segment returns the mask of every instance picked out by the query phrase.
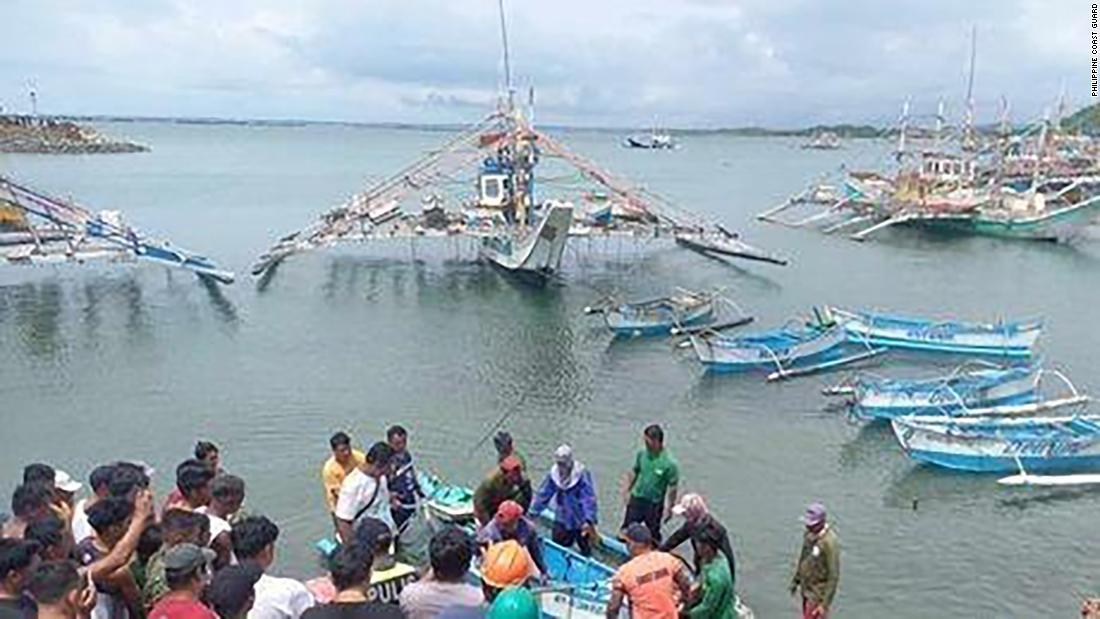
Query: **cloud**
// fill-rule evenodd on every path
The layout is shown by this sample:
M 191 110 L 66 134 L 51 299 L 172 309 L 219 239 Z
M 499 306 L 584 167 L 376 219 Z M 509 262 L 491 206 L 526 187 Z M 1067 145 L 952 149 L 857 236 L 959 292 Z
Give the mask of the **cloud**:
M 594 125 L 647 125 L 656 118 L 664 125 L 723 126 L 757 124 L 793 126 L 826 121 L 887 122 L 895 117 L 903 99 L 913 97 L 915 107 L 931 112 L 941 97 L 957 112 L 964 97 L 971 26 L 979 29 L 976 92 L 980 116 L 994 116 L 1001 94 L 1009 97 L 1018 116 L 1037 115 L 1054 100 L 1063 84 L 1076 103 L 1087 102 L 1087 5 L 1033 0 L 964 3 L 940 1 L 883 4 L 872 0 L 814 2 L 807 0 L 559 0 L 507 3 L 515 84 L 522 91 L 534 84 L 542 122 Z M 499 23 L 494 0 L 234 0 L 8 0 L 4 15 L 9 24 L 0 53 L 0 102 L 20 107 L 26 79 L 36 79 L 44 111 L 67 113 L 319 118 L 369 121 L 460 122 L 494 99 L 501 86 Z

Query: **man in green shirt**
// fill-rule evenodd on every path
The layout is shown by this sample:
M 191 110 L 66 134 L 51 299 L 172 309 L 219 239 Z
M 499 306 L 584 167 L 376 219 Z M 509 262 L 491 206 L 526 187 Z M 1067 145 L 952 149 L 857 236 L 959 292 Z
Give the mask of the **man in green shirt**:
M 625 487 L 629 493 L 624 499 L 627 505 L 623 523 L 624 530 L 631 523 L 642 522 L 649 528 L 655 543 L 659 543 L 661 539 L 661 524 L 671 518 L 673 507 L 677 501 L 678 468 L 675 461 L 664 447 L 664 434 L 662 428 L 655 423 L 645 428 L 644 435 L 645 448 L 637 454 L 633 468 L 627 477 Z
M 691 537 L 697 554 L 696 558 L 700 566 L 700 572 L 698 576 L 699 587 L 692 597 L 692 601 L 681 613 L 681 617 L 688 619 L 735 619 L 735 599 L 733 578 L 729 570 L 729 563 L 724 560 L 717 560 L 721 544 L 719 532 L 712 526 L 705 526 L 696 530 Z
M 525 511 L 530 507 L 533 494 L 531 483 L 525 474 L 522 462 L 516 455 L 512 454 L 503 459 L 494 473 L 480 484 L 474 493 L 473 502 L 475 517 L 480 527 L 491 521 L 502 503 L 508 500 L 516 501 Z

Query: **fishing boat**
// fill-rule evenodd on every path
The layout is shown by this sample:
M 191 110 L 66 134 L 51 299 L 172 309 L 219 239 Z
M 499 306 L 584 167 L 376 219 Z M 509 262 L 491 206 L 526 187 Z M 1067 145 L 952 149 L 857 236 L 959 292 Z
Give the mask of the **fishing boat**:
M 1100 416 L 1090 415 L 1016 417 L 1001 415 L 957 417 L 931 415 L 897 417 L 891 421 L 894 433 L 905 452 L 916 461 L 961 471 L 1011 473 L 1021 470 L 1049 473 L 1066 473 L 1100 469 Z
M 655 129 L 647 135 L 633 136 L 628 136 L 624 141 L 623 146 L 630 148 L 660 150 L 669 150 L 677 148 L 676 144 L 669 133 Z
M 1044 326 L 1040 320 L 1007 321 L 995 323 L 982 323 L 909 317 L 866 311 L 854 311 L 830 306 L 827 311 L 844 327 L 854 341 L 865 342 L 880 346 L 935 352 L 1029 358 Z
M 813 134 L 809 141 L 801 145 L 801 149 L 822 150 L 835 150 L 841 148 L 841 144 L 839 136 L 835 132 L 827 131 L 821 131 Z
M 585 308 L 585 314 L 601 314 L 607 327 L 618 336 L 668 335 L 676 328 L 688 327 L 713 322 L 716 311 L 716 295 L 709 292 L 699 292 L 678 288 L 670 295 L 640 302 L 619 303 L 610 298 Z
M 720 372 L 770 371 L 768 380 L 776 380 L 839 367 L 879 354 L 883 350 L 865 346 L 858 352 L 850 354 L 844 350 L 849 338 L 842 325 L 794 320 L 781 328 L 751 335 L 731 336 L 708 332 L 690 336 L 690 342 L 698 359 L 708 371 Z
M 203 279 L 222 284 L 231 284 L 235 278 L 232 272 L 221 268 L 209 258 L 175 246 L 167 241 L 152 239 L 126 223 L 118 211 L 107 210 L 96 213 L 71 201 L 52 196 L 5 176 L 0 176 L 0 264 L 18 265 L 77 264 L 98 260 L 111 261 L 144 261 L 191 272 Z
M 722 258 L 729 257 L 784 266 L 788 264 L 788 258 L 766 251 L 743 242 L 738 236 L 727 231 L 719 226 L 716 231 L 696 230 L 680 230 L 675 235 L 675 241 L 677 245 L 705 256 Z
M 1040 380 L 1043 373 L 1039 364 L 1006 367 L 980 362 L 961 365 L 947 375 L 928 379 L 892 379 L 863 374 L 827 392 L 831 395 L 847 395 L 851 397 L 851 410 L 853 415 L 865 419 L 891 419 L 895 417 L 926 411 L 966 414 L 967 409 L 1036 402 Z
M 501 22 L 505 92 L 501 93 L 495 109 L 433 150 L 320 215 L 314 223 L 279 239 L 253 263 L 252 274 L 267 279 L 287 258 L 298 254 L 351 242 L 383 244 L 404 239 L 412 250 L 420 244 L 449 244 L 452 255 L 474 246 L 479 259 L 507 272 L 543 282 L 560 271 L 569 238 L 584 239 L 572 247 L 578 255 L 586 251 L 613 260 L 622 260 L 624 241 L 632 241 L 639 252 L 669 244 L 686 230 L 692 239 L 727 257 L 769 261 L 770 254 L 741 241 L 731 242 L 717 220 L 683 208 L 652 191 L 624 179 L 575 152 L 533 124 L 534 94 L 531 89 L 526 107 L 516 102 L 512 87 L 505 20 Z

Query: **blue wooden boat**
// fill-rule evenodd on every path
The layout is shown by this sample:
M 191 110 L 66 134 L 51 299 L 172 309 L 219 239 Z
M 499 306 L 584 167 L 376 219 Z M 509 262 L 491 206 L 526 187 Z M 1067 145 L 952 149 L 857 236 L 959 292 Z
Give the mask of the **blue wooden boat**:
M 629 303 L 608 302 L 585 308 L 585 313 L 600 313 L 609 329 L 618 336 L 637 336 L 670 335 L 674 329 L 710 323 L 714 320 L 716 309 L 716 296 L 712 293 L 677 289 L 672 295 L 641 302 Z
M 474 516 L 473 501 L 473 491 L 469 488 L 447 483 L 437 476 L 427 471 L 418 470 L 418 480 L 421 488 L 425 494 L 425 502 L 432 513 L 444 520 L 451 522 L 464 522 L 473 520 Z
M 1038 364 L 1025 366 L 1006 367 L 972 364 L 968 366 L 961 366 L 948 375 L 935 378 L 912 380 L 882 378 L 865 375 L 857 376 L 850 386 L 852 414 L 865 419 L 887 419 L 920 412 L 935 413 L 940 412 L 965 414 L 967 409 L 984 408 L 1002 405 L 1036 402 L 1042 370 Z
M 854 355 L 845 354 L 844 345 L 849 342 L 845 330 L 839 325 L 825 326 L 807 325 L 797 321 L 793 321 L 783 328 L 745 336 L 727 336 L 710 332 L 692 335 L 690 341 L 697 357 L 707 370 L 721 372 L 770 371 L 769 379 L 781 378 L 835 367 L 866 358 L 881 351 L 868 347 Z
M 834 307 L 827 309 L 832 317 L 844 326 L 852 340 L 873 345 L 926 351 L 1012 357 L 1029 357 L 1042 330 L 1042 322 L 1038 320 L 1012 321 L 993 323 L 978 323 L 908 317 L 872 312 L 848 310 Z
M 1100 416 L 1091 415 L 1013 417 L 1009 416 L 980 416 L 954 417 L 941 416 L 902 416 L 892 420 L 893 431 L 905 452 L 916 461 L 961 471 L 997 473 L 1012 473 L 1021 470 L 1045 473 L 1066 473 L 1100 470 Z M 1080 406 L 1084 402 L 1079 398 L 1066 406 Z

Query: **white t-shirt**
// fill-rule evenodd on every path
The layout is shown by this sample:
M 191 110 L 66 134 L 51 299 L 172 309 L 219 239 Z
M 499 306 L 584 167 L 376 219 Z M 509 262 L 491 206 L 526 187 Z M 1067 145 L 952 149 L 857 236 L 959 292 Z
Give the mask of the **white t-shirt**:
M 218 516 L 209 513 L 207 506 L 202 506 L 195 510 L 196 512 L 204 515 L 209 519 L 210 533 L 210 541 L 208 546 L 212 548 L 214 543 L 218 536 L 224 533 L 229 534 L 232 528 L 230 524 L 224 519 Z M 238 562 L 234 552 L 231 549 L 229 560 L 230 565 L 236 565 Z
M 334 514 L 339 519 L 354 522 L 358 516 L 366 516 L 378 519 L 386 524 L 393 531 L 397 530 L 390 509 L 390 495 L 387 482 L 384 476 L 377 479 L 367 475 L 357 468 L 347 475 L 342 483 Z
M 255 601 L 252 608 L 247 615 L 247 619 L 299 619 L 302 613 L 314 606 L 316 602 L 304 584 L 289 578 L 275 577 L 263 574 L 254 586 Z
M 88 499 L 84 498 L 77 502 L 74 508 L 71 525 L 73 536 L 73 542 L 79 543 L 88 537 L 94 536 L 94 531 L 89 522 L 86 512 L 86 504 Z
M 203 506 L 196 509 L 196 513 L 200 513 L 204 515 L 209 519 L 210 525 L 210 538 L 211 542 L 221 534 L 226 533 L 231 531 L 231 525 L 225 519 L 210 513 L 207 506 Z

